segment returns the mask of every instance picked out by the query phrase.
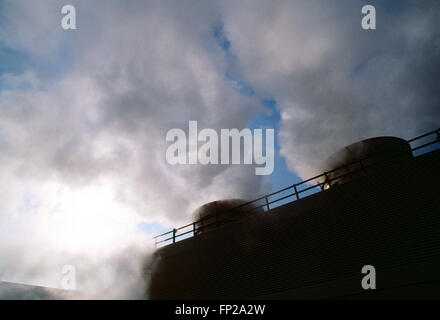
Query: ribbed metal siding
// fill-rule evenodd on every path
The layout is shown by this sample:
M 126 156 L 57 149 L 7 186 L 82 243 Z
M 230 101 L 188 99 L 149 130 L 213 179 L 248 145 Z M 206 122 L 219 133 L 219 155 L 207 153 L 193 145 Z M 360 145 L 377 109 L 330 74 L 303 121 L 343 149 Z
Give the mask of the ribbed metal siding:
M 389 169 L 378 175 L 366 177 L 275 209 L 271 211 L 174 244 L 161 249 L 157 253 L 161 258 L 153 272 L 150 287 L 150 296 L 154 299 L 173 299 L 258 298 L 286 292 L 286 299 L 292 290 L 350 278 L 359 279 L 352 285 L 360 288 L 360 269 L 363 265 L 372 264 L 379 270 L 387 270 L 416 263 L 440 261 L 440 199 L 439 195 L 440 177 L 440 152 L 436 151 L 417 158 L 406 166 Z M 344 293 L 335 291 L 335 297 Z M 432 273 L 437 270 L 425 270 Z

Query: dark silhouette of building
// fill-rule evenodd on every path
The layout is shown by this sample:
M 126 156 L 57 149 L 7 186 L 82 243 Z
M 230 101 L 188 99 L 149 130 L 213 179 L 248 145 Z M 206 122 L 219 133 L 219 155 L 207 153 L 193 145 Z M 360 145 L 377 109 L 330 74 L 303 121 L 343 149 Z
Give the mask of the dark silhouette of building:
M 350 299 L 440 298 L 440 169 L 439 130 L 408 141 L 389 137 L 375 138 L 350 146 L 329 159 L 322 175 L 281 190 L 279 199 L 273 200 L 274 194 L 258 199 L 262 210 L 229 223 L 213 223 L 208 230 L 199 230 L 207 225 L 198 221 L 156 238 L 157 245 L 167 244 L 157 249 L 149 272 L 151 276 L 149 290 L 150 299 Z M 376 290 L 364 290 L 360 283 L 364 275 L 361 271 L 364 265 L 373 265 L 376 271 Z M 408 142 L 421 142 L 420 146 L 411 149 Z M 295 200 L 275 207 L 279 200 Z M 317 186 L 321 188 L 317 193 L 309 194 Z M 189 237 L 178 242 L 178 235 Z M 425 154 L 416 155 L 425 148 Z

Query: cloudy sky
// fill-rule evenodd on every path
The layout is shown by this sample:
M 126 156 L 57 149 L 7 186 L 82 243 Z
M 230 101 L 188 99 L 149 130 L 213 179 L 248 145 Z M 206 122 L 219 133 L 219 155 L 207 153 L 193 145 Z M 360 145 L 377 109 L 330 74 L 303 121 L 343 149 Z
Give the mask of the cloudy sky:
M 409 138 L 437 128 L 440 122 L 440 2 L 433 0 L 341 1 L 271 0 L 218 1 L 72 0 L 0 0 L 0 279 L 58 287 L 62 265 L 75 264 L 83 291 L 108 289 L 117 275 L 136 283 L 140 261 L 149 250 L 151 236 L 188 222 L 192 211 L 205 202 L 228 197 L 253 198 L 318 173 L 320 162 L 336 149 L 361 139 L 379 135 L 390 135 Z M 200 128 L 274 128 L 276 135 L 275 172 L 269 176 L 256 176 L 254 167 L 248 165 L 172 166 L 166 162 L 166 132 L 173 128 L 187 129 L 189 120 L 197 120 Z M 366 4 L 376 5 L 378 29 L 366 31 L 361 28 L 361 7 Z M 63 30 L 61 9 L 66 3 L 76 7 L 77 30 Z M 132 294 L 131 281 L 124 281 Z M 126 297 L 126 291 L 113 296 Z

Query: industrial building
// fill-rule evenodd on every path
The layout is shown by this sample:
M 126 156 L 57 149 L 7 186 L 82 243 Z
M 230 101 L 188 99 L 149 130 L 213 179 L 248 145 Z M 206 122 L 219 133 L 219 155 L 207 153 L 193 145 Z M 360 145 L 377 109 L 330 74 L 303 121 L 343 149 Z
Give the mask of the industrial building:
M 150 278 L 149 297 L 153 299 L 399 299 L 440 298 L 440 129 L 407 141 L 392 137 L 371 138 L 349 146 L 329 157 L 322 167 L 322 174 L 253 201 L 228 200 L 210 203 L 197 211 L 192 222 L 155 238 L 158 248 L 152 263 L 147 271 Z M 374 266 L 376 273 L 376 289 L 366 290 L 360 285 L 364 275 L 361 271 L 364 265 Z

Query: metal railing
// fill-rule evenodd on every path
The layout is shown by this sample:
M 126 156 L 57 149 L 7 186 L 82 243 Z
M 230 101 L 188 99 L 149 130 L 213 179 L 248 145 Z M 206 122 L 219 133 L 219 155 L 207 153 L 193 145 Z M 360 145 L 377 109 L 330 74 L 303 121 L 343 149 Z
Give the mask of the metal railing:
M 292 198 L 292 200 L 281 204 L 289 203 L 301 199 L 300 195 L 305 194 L 304 198 L 311 194 L 325 190 L 332 182 L 356 173 L 363 172 L 367 169 L 379 165 L 396 157 L 396 155 L 380 160 L 382 161 L 369 164 L 365 164 L 371 155 L 367 157 L 344 165 L 335 169 L 328 171 L 282 189 L 234 207 L 225 212 L 219 214 L 218 212 L 205 216 L 199 220 L 174 229 L 156 236 L 153 238 L 156 247 L 160 244 L 167 242 L 170 244 L 188 237 L 195 236 L 200 231 L 209 227 L 213 226 L 217 227 L 224 223 L 239 219 L 245 214 L 248 215 L 263 211 L 267 212 L 274 208 L 274 204 L 278 204 L 284 200 Z M 440 143 L 440 128 L 409 140 L 405 141 L 410 144 L 418 142 L 423 143 L 410 148 L 412 152 L 418 151 L 438 143 Z M 339 171 L 344 171 L 342 175 L 330 176 Z M 209 223 L 201 223 L 209 220 L 214 220 Z M 269 199 L 277 195 L 276 199 Z M 287 192 L 284 196 L 282 194 Z

